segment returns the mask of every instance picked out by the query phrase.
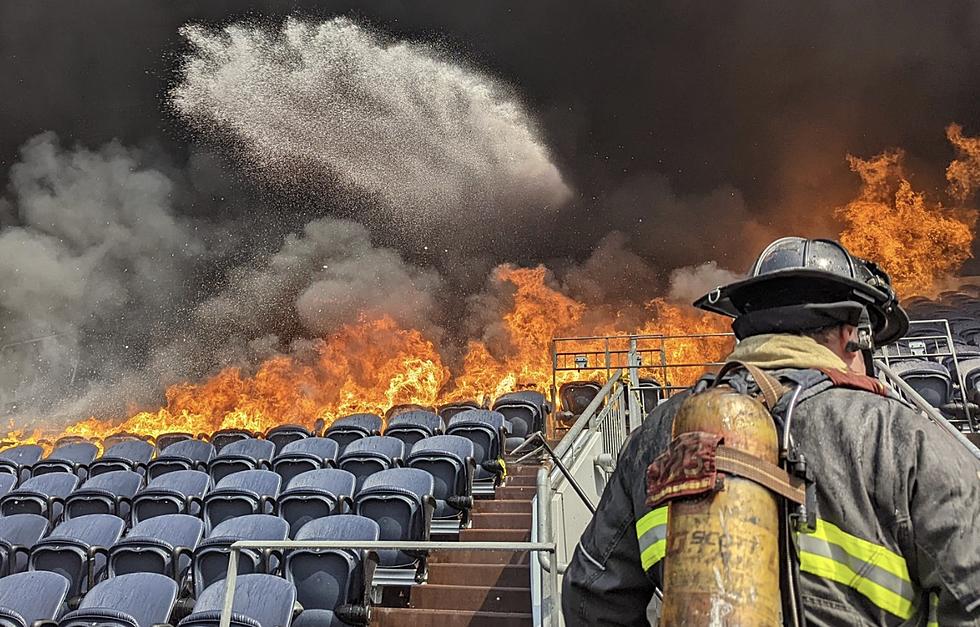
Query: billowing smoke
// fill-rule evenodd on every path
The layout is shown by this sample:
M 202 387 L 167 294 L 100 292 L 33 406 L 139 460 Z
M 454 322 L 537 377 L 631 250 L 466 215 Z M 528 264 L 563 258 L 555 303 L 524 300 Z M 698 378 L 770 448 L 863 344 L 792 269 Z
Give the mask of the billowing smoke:
M 699 265 L 679 268 L 671 271 L 668 296 L 673 300 L 685 303 L 690 303 L 718 287 L 726 285 L 744 277 L 745 276 L 720 267 L 716 261 L 710 261 Z
M 235 24 L 217 32 L 198 25 L 180 30 L 194 48 L 183 64 L 183 79 L 172 91 L 173 106 L 199 130 L 228 135 L 260 173 L 271 180 L 305 183 L 330 181 L 378 200 L 388 226 L 406 231 L 450 223 L 482 231 L 486 221 L 509 221 L 558 208 L 572 195 L 516 95 L 485 75 L 418 44 L 385 40 L 344 18 L 316 24 L 289 18 L 278 32 Z

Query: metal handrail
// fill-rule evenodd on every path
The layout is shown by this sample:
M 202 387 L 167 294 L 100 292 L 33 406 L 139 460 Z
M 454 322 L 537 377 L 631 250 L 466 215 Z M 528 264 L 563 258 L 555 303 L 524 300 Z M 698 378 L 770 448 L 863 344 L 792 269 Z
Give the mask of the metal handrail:
M 465 550 L 488 551 L 513 551 L 547 553 L 555 554 L 556 548 L 555 543 L 539 542 L 442 542 L 370 541 L 305 541 L 290 540 L 286 541 L 237 541 L 231 545 L 228 560 L 227 572 L 225 580 L 225 597 L 218 627 L 230 627 L 238 573 L 239 552 L 244 549 L 348 549 L 416 551 Z M 558 589 L 557 573 L 553 573 L 551 579 L 553 594 L 552 598 L 558 600 Z

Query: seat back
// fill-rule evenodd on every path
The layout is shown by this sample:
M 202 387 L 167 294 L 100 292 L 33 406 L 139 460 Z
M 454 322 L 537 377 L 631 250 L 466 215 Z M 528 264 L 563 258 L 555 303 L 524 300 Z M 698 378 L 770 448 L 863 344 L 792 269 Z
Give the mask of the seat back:
M 906 361 L 894 363 L 892 367 L 895 372 L 912 387 L 932 406 L 938 408 L 949 402 L 952 392 L 952 380 L 948 370 L 943 365 L 930 361 Z
M 381 540 L 427 540 L 429 536 L 430 511 L 434 482 L 432 476 L 421 470 L 410 468 L 397 468 L 379 472 L 368 477 L 355 498 L 355 513 L 370 518 L 379 524 Z M 381 565 L 392 567 L 405 567 L 414 565 L 416 561 L 414 557 L 399 551 L 379 551 Z
M 127 520 L 130 512 L 130 500 L 142 486 L 143 476 L 133 470 L 115 470 L 92 476 L 81 487 L 66 498 L 64 518 L 69 519 L 88 514 L 113 514 Z
M 292 442 L 311 437 L 312 433 L 307 429 L 299 425 L 288 424 L 275 427 L 268 430 L 265 435 L 265 439 L 274 443 L 276 455 L 282 451 L 283 447 Z
M 198 546 L 194 556 L 193 567 L 196 594 L 198 595 L 208 586 L 224 578 L 227 571 L 227 556 L 230 545 L 239 540 L 281 541 L 286 539 L 288 532 L 288 524 L 280 518 L 264 514 L 252 514 L 226 520 L 214 528 Z M 246 550 L 241 552 L 239 567 L 239 573 L 249 573 L 273 570 L 277 565 L 255 551 Z
M 339 451 L 338 442 L 332 439 L 316 437 L 311 437 L 287 443 L 273 461 L 273 470 L 283 478 L 283 484 L 287 485 L 292 478 L 303 472 L 327 467 L 335 464 Z
M 49 521 L 45 517 L 34 514 L 15 514 L 15 515 L 0 517 L 0 576 L 4 576 L 14 572 L 20 572 L 26 565 L 26 556 L 22 554 L 13 555 L 12 549 L 19 546 L 31 549 L 47 532 L 49 528 Z
M 0 607 L 14 614 L 22 620 L 21 627 L 30 627 L 35 621 L 46 620 L 56 620 L 69 593 L 70 582 L 64 577 L 54 572 L 26 572 L 7 576 L 0 579 Z M 12 624 L 8 619 L 3 623 Z
M 338 419 L 325 430 L 324 437 L 337 441 L 341 454 L 346 448 L 351 442 L 362 438 L 380 434 L 383 423 L 381 417 L 373 414 L 355 414 Z
M 165 575 L 179 582 L 190 565 L 190 556 L 203 537 L 204 525 L 200 519 L 184 514 L 169 514 L 149 519 L 134 525 L 126 537 L 116 542 L 110 550 L 109 571 L 112 576 L 137 572 L 150 572 Z
M 459 516 L 460 511 L 456 506 L 450 505 L 449 501 L 459 504 L 461 499 L 472 496 L 472 475 L 469 465 L 474 458 L 474 444 L 469 440 L 460 436 L 444 435 L 424 439 L 418 443 L 408 457 L 407 467 L 423 470 L 433 477 L 433 495 L 437 502 L 435 518 L 447 518 Z
M 498 412 L 482 410 L 468 410 L 453 417 L 447 430 L 447 434 L 460 436 L 469 439 L 474 445 L 474 452 L 477 465 L 477 479 L 487 479 L 493 475 L 482 466 L 488 462 L 492 462 L 500 458 L 502 454 L 502 437 L 506 432 L 507 422 L 503 415 Z
M 434 412 L 417 410 L 397 414 L 391 418 L 385 431 L 385 435 L 399 439 L 405 444 L 405 451 L 410 450 L 413 445 L 422 438 L 442 434 L 445 430 L 445 424 L 441 417 Z
M 559 390 L 559 398 L 562 410 L 569 413 L 574 416 L 579 416 L 586 410 L 588 406 L 595 398 L 601 390 L 601 386 L 598 383 L 590 381 L 573 381 L 562 384 Z
M 147 486 L 134 497 L 132 507 L 132 519 L 133 525 L 153 517 L 167 514 L 184 513 L 200 516 L 204 496 L 212 489 L 212 480 L 204 471 L 190 470 L 181 470 L 163 474 L 149 482 Z
M 76 518 L 62 523 L 55 528 L 48 537 L 36 543 L 29 559 L 29 569 L 34 570 L 55 572 L 67 578 L 71 583 L 69 595 L 74 596 L 86 591 L 88 584 L 88 572 L 90 568 L 97 578 L 104 572 L 107 550 L 120 538 L 126 524 L 118 517 L 105 514 L 93 514 Z M 92 550 L 100 549 L 97 553 Z
M 363 605 L 365 592 L 363 566 L 364 551 L 357 549 L 297 549 L 289 552 L 285 558 L 285 577 L 296 586 L 298 600 L 305 610 L 311 609 L 334 610 L 342 604 Z M 374 521 L 361 516 L 349 515 L 338 515 L 309 522 L 296 535 L 296 540 L 313 541 L 376 541 L 380 535 L 380 529 Z
M 371 436 L 354 441 L 348 445 L 338 461 L 338 466 L 342 469 L 352 473 L 357 479 L 357 487 L 363 484 L 364 479 L 371 474 L 383 470 L 394 467 L 400 463 L 404 456 L 405 447 L 403 442 L 395 438 L 384 436 Z
M 189 433 L 179 432 L 164 433 L 156 437 L 155 442 L 158 449 L 161 452 L 173 444 L 182 441 L 194 439 L 193 435 Z
M 212 529 L 222 522 L 237 516 L 260 513 L 274 513 L 281 484 L 281 476 L 266 470 L 247 470 L 228 475 L 216 484 L 215 488 L 204 498 L 203 515 L 206 529 Z
M 223 429 L 213 433 L 209 441 L 214 445 L 216 452 L 220 453 L 226 446 L 239 441 L 249 439 L 254 439 L 255 435 L 252 432 L 240 429 Z
M 227 443 L 209 463 L 209 473 L 216 482 L 229 475 L 240 471 L 257 469 L 263 466 L 271 467 L 270 461 L 275 451 L 275 444 L 271 441 L 252 438 L 244 438 Z
M 474 409 L 481 409 L 481 405 L 476 400 L 466 400 L 458 402 L 446 404 L 439 407 L 437 412 L 444 421 L 448 424 L 454 416 L 462 412 Z
M 215 455 L 215 448 L 211 443 L 193 439 L 179 441 L 169 445 L 157 458 L 149 463 L 147 471 L 148 478 L 152 480 L 164 474 L 181 470 L 206 470 L 208 464 Z
M 132 573 L 111 578 L 96 585 L 85 595 L 77 610 L 68 613 L 59 623 L 59 627 L 90 627 L 94 625 L 114 625 L 125 624 L 134 627 L 147 627 L 168 622 L 177 600 L 178 586 L 172 579 L 156 573 Z
M 136 439 L 128 439 L 120 442 L 107 449 L 104 454 L 93 462 L 89 468 L 89 477 L 117 470 L 144 470 L 156 450 L 153 445 L 145 441 Z
M 32 468 L 32 475 L 37 476 L 48 473 L 67 472 L 78 474 L 82 477 L 86 476 L 88 466 L 95 458 L 98 453 L 98 447 L 91 443 L 82 441 L 76 441 L 56 447 L 48 457 L 35 463 Z
M 289 523 L 291 538 L 305 524 L 311 520 L 337 513 L 341 513 L 345 510 L 344 502 L 351 502 L 355 490 L 356 480 L 354 475 L 346 471 L 338 469 L 319 469 L 302 473 L 291 480 L 286 490 L 279 495 L 279 515 Z
M 510 434 L 516 437 L 525 437 L 530 433 L 544 430 L 544 417 L 548 410 L 544 395 L 534 391 L 526 390 L 505 394 L 498 398 L 493 405 L 493 410 L 501 413 L 511 426 Z
M 28 479 L 22 483 L 20 487 L 9 492 L 0 499 L 0 513 L 4 516 L 25 513 L 37 514 L 47 516 L 49 520 L 54 521 L 59 519 L 63 510 L 62 500 L 78 486 L 79 479 L 75 474 L 64 472 L 53 472 Z
M 0 451 L 0 473 L 8 473 L 14 476 L 20 481 L 29 476 L 30 468 L 40 459 L 43 454 L 43 448 L 38 445 L 21 445 Z
M 231 623 L 240 627 L 288 627 L 291 621 L 293 609 L 296 599 L 296 589 L 290 582 L 275 576 L 262 574 L 246 574 L 238 577 L 232 608 Z M 179 627 L 217 627 L 224 604 L 225 594 L 225 581 L 221 580 L 213 584 L 199 594 L 192 613 L 179 623 Z

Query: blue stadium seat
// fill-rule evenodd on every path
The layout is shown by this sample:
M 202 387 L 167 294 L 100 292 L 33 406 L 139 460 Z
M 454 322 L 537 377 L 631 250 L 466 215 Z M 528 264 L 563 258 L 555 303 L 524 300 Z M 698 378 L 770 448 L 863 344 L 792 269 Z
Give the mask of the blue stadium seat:
M 89 477 L 117 470 L 127 470 L 145 473 L 146 468 L 156 449 L 153 445 L 145 441 L 137 439 L 129 439 L 118 443 L 107 449 L 104 454 L 92 462 L 89 468 Z
M 143 485 L 143 476 L 132 470 L 114 470 L 91 477 L 82 486 L 66 497 L 64 516 L 66 520 L 89 514 L 113 514 L 125 520 L 129 519 L 132 499 Z
M 273 470 L 283 478 L 283 483 L 288 484 L 291 479 L 302 472 L 335 466 L 340 447 L 335 440 L 317 437 L 311 437 L 286 444 L 273 460 Z
M 373 573 L 377 563 L 376 555 L 361 549 L 295 549 L 285 555 L 285 578 L 296 586 L 297 598 L 303 610 L 295 622 L 295 627 L 342 627 L 348 624 L 359 624 L 358 619 L 367 615 Z M 373 520 L 354 515 L 338 515 L 311 521 L 303 526 L 294 539 L 309 541 L 377 541 L 381 530 Z
M 423 439 L 416 444 L 406 461 L 408 467 L 425 471 L 433 477 L 434 483 L 433 494 L 436 500 L 436 507 L 433 515 L 432 526 L 432 533 L 458 533 L 460 529 L 468 524 L 473 500 L 472 493 L 475 470 L 474 445 L 469 439 L 453 435 L 441 435 Z
M 43 448 L 38 445 L 20 445 L 0 452 L 0 472 L 10 473 L 18 479 L 18 482 L 23 480 L 30 476 L 30 469 L 40 459 L 43 454 Z
M 50 526 L 49 522 L 45 517 L 34 514 L 15 514 L 15 515 L 0 517 L 0 577 L 20 571 L 26 566 L 28 553 L 34 546 L 47 532 Z
M 98 449 L 95 445 L 88 442 L 72 442 L 57 447 L 45 458 L 35 463 L 32 468 L 31 473 L 35 477 L 44 474 L 62 472 L 72 473 L 82 477 L 86 476 L 88 466 L 95 458 L 98 453 Z
M 427 541 L 430 537 L 431 518 L 436 504 L 433 496 L 434 480 L 428 472 L 412 468 L 395 468 L 374 473 L 368 477 L 355 497 L 355 513 L 370 518 L 379 524 L 381 540 L 404 541 Z M 386 583 L 405 585 L 422 579 L 425 574 L 425 552 L 379 551 L 380 565 L 376 575 Z
M 495 485 L 500 481 L 503 471 L 503 467 L 500 461 L 503 453 L 503 444 L 511 427 L 503 414 L 495 411 L 481 410 L 467 410 L 456 415 L 451 419 L 446 434 L 464 437 L 473 442 L 476 462 L 476 474 L 474 480 L 474 494 L 493 494 Z
M 58 623 L 58 627 L 150 627 L 168 622 L 177 600 L 178 586 L 172 579 L 156 573 L 133 573 L 117 576 L 95 585 L 85 596 L 77 609 L 66 614 Z
M 204 497 L 203 514 L 205 529 L 209 531 L 221 523 L 232 518 L 249 514 L 267 514 L 276 512 L 276 502 L 281 486 L 281 476 L 267 470 L 246 470 L 226 476 Z
M 298 475 L 291 480 L 286 490 L 279 495 L 279 515 L 289 523 L 291 537 L 301 527 L 311 520 L 334 514 L 342 513 L 352 509 L 356 480 L 354 475 L 344 470 L 328 468 L 308 471 Z
M 17 483 L 17 478 L 14 474 L 0 473 L 0 498 L 14 489 Z
M 199 470 L 206 471 L 208 464 L 215 455 L 215 448 L 211 443 L 193 439 L 177 441 L 170 445 L 157 456 L 148 466 L 147 475 L 150 480 L 154 479 L 166 473 L 184 470 Z
M 952 393 L 952 379 L 949 372 L 945 366 L 934 361 L 917 360 L 892 363 L 892 370 L 912 387 L 933 407 L 939 408 L 950 402 Z
M 217 431 L 211 435 L 210 440 L 211 444 L 215 447 L 216 453 L 220 453 L 225 447 L 233 443 L 243 440 L 256 438 L 256 434 L 246 430 L 245 429 L 224 429 Z
M 481 404 L 474 400 L 464 400 L 445 404 L 439 407 L 437 412 L 447 425 L 455 415 L 464 411 L 471 410 L 485 409 Z
M 326 429 L 324 436 L 337 442 L 340 448 L 340 454 L 344 451 L 347 445 L 358 439 L 375 435 L 380 435 L 383 424 L 382 418 L 374 414 L 361 413 L 347 416 L 337 419 Z
M 246 438 L 227 443 L 209 463 L 209 473 L 217 484 L 225 477 L 234 473 L 248 470 L 267 469 L 271 468 L 271 460 L 275 452 L 275 444 L 271 441 L 252 438 Z
M 283 579 L 274 576 L 261 574 L 246 574 L 238 578 L 232 608 L 231 625 L 238 627 L 291 627 L 293 608 L 296 601 L 296 591 L 294 586 Z M 221 580 L 210 586 L 199 595 L 195 604 L 193 613 L 181 620 L 177 627 L 218 627 L 225 596 L 225 581 Z
M 161 434 L 155 438 L 155 442 L 157 449 L 161 452 L 173 444 L 183 441 L 195 439 L 192 433 L 180 432 L 171 432 L 169 433 Z
M 9 516 L 14 514 L 29 513 L 45 516 L 52 522 L 59 520 L 63 511 L 64 498 L 77 487 L 79 480 L 75 474 L 66 472 L 57 472 L 30 478 L 23 482 L 20 487 L 0 497 L 0 515 Z
M 395 438 L 383 436 L 370 436 L 350 442 L 338 460 L 338 467 L 351 473 L 357 478 L 357 489 L 363 484 L 365 478 L 374 473 L 401 465 L 404 455 L 405 447 L 402 441 Z
M 70 581 L 69 596 L 73 597 L 82 594 L 101 577 L 105 568 L 108 549 L 120 538 L 125 527 L 124 521 L 118 517 L 106 514 L 92 514 L 83 516 L 61 523 L 45 538 L 36 543 L 30 555 L 28 564 L 30 570 L 55 572 L 65 577 Z
M 384 435 L 401 440 L 405 445 L 405 450 L 409 452 L 415 443 L 424 438 L 442 434 L 445 430 L 444 420 L 437 413 L 426 411 L 416 410 L 398 414 L 390 419 Z
M 203 508 L 203 499 L 212 488 L 213 484 L 209 475 L 200 470 L 180 470 L 166 473 L 154 479 L 134 497 L 132 507 L 132 523 L 135 525 L 144 520 L 163 515 L 180 513 L 200 516 Z
M 289 525 L 281 518 L 264 514 L 253 514 L 232 518 L 216 526 L 200 544 L 194 554 L 193 567 L 193 576 L 196 596 L 200 596 L 205 588 L 224 578 L 227 571 L 229 547 L 235 542 L 243 540 L 281 541 L 286 539 Z M 278 566 L 278 562 L 271 552 L 266 553 L 252 550 L 241 550 L 238 568 L 240 573 L 274 572 Z
M 312 437 L 312 432 L 304 427 L 299 425 L 291 424 L 286 424 L 274 427 L 268 430 L 265 434 L 265 439 L 273 442 L 275 446 L 275 450 L 276 454 L 280 453 L 287 444 L 307 438 Z
M 30 627 L 37 621 L 52 621 L 57 618 L 67 597 L 70 583 L 65 577 L 51 572 L 28 572 L 11 575 L 0 579 L 0 625 L 7 627 Z
M 531 433 L 544 431 L 545 416 L 549 413 L 550 409 L 544 395 L 539 392 L 528 390 L 523 390 L 502 395 L 493 403 L 492 410 L 501 413 L 510 424 L 510 435 L 514 437 L 525 438 Z
M 120 539 L 110 548 L 108 564 L 110 576 L 114 576 L 137 572 L 150 572 L 168 576 L 178 583 L 182 582 L 189 568 L 193 552 L 201 541 L 204 533 L 204 525 L 200 519 L 184 514 L 168 514 L 148 519 L 133 526 L 125 538 Z

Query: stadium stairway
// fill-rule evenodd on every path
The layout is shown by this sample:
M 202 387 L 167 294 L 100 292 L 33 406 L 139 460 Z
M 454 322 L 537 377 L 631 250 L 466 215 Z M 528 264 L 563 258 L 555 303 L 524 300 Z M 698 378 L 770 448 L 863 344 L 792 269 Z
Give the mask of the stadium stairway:
M 435 552 L 430 556 L 428 582 L 412 589 L 408 607 L 373 607 L 371 626 L 394 627 L 526 627 L 532 626 L 530 576 L 530 553 L 514 551 L 492 551 L 454 550 Z M 509 475 L 504 485 L 497 488 L 493 499 L 478 499 L 474 506 L 472 526 L 460 533 L 460 541 L 481 542 L 499 541 L 522 542 L 531 540 L 532 503 L 535 493 L 535 478 L 540 465 L 526 465 L 508 468 Z

